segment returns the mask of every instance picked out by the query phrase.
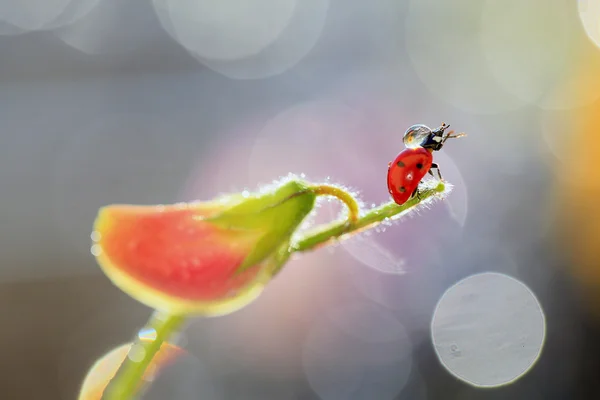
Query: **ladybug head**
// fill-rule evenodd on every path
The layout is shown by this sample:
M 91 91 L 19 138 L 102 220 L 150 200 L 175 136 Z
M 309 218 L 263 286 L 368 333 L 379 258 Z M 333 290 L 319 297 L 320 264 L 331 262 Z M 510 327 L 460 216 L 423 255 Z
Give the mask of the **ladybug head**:
M 443 145 L 444 139 L 444 131 L 450 127 L 443 122 L 442 125 L 436 129 L 431 131 L 427 138 L 422 145 L 422 147 L 430 149 L 437 151 L 441 149 Z
M 441 149 L 447 139 L 464 136 L 464 133 L 453 135 L 453 131 L 449 131 L 445 137 L 444 133 L 450 126 L 443 123 L 440 127 L 434 130 L 431 129 L 425 125 L 420 124 L 414 125 L 408 128 L 404 135 L 403 140 L 404 143 L 407 148 L 415 148 L 420 147 L 436 151 Z
M 434 151 L 439 151 L 443 146 L 446 140 L 450 138 L 458 138 L 466 135 L 462 133 L 453 136 L 454 131 L 449 131 L 444 137 L 444 133 L 450 126 L 442 122 L 442 125 L 436 129 L 431 131 L 431 132 L 421 146 L 424 148 L 430 149 Z

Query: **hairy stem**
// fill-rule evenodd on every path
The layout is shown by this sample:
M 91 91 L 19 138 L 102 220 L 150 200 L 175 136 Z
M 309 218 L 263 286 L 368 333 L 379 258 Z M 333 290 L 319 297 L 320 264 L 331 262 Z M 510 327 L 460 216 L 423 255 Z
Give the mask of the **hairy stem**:
M 378 207 L 371 209 L 361 216 L 354 220 L 349 219 L 341 222 L 337 221 L 318 229 L 318 231 L 310 232 L 296 241 L 291 247 L 292 251 L 297 252 L 303 252 L 318 248 L 328 244 L 330 242 L 338 239 L 342 236 L 347 234 L 360 232 L 412 208 L 423 201 L 445 190 L 445 185 L 440 181 L 436 187 L 421 191 L 419 197 L 415 197 L 400 205 L 393 202 L 386 203 Z
M 315 194 L 333 196 L 345 203 L 348 208 L 348 218 L 343 221 L 335 221 L 305 235 L 285 249 L 282 253 L 278 254 L 273 265 L 273 274 L 277 273 L 283 266 L 292 252 L 303 252 L 315 249 L 323 246 L 346 235 L 360 232 L 411 209 L 415 206 L 433 196 L 445 190 L 445 185 L 440 181 L 435 187 L 427 189 L 421 191 L 418 197 L 414 197 L 402 205 L 390 202 L 374 208 L 361 215 L 357 201 L 352 195 L 338 187 L 326 185 L 318 185 L 311 187 Z M 103 394 L 102 400 L 127 400 L 134 399 L 143 388 L 141 384 L 145 372 L 152 360 L 163 344 L 180 329 L 185 320 L 184 316 L 167 315 L 155 312 L 146 326 L 156 332 L 155 340 L 143 340 L 138 336 L 134 342 L 127 357 L 119 368 L 116 374 Z
M 320 195 L 326 195 L 335 197 L 341 201 L 347 206 L 348 210 L 348 220 L 352 222 L 356 222 L 359 217 L 360 209 L 358 203 L 354 197 L 350 194 L 344 190 L 338 187 L 330 185 L 319 185 L 311 187 L 311 189 L 315 194 Z

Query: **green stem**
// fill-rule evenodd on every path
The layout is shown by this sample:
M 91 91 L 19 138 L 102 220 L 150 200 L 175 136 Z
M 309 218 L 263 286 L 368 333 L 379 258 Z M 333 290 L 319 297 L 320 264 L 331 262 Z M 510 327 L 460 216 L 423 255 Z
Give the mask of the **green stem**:
M 311 187 L 311 190 L 317 195 L 324 195 L 331 196 L 335 197 L 341 201 L 347 206 L 348 210 L 348 220 L 352 222 L 356 222 L 359 217 L 360 209 L 358 203 L 354 197 L 350 194 L 341 188 L 335 186 L 329 185 L 319 185 Z
M 150 319 L 146 327 L 155 331 L 157 336 L 154 339 L 142 338 L 137 334 L 136 339 L 131 347 L 127 356 L 102 396 L 102 400 L 127 400 L 134 399 L 136 395 L 142 388 L 140 384 L 142 380 L 144 373 L 154 357 L 164 343 L 175 333 L 179 330 L 185 319 L 183 316 L 168 315 L 156 311 Z
M 273 267 L 273 274 L 277 273 L 285 263 L 292 252 L 302 252 L 318 248 L 345 235 L 362 231 L 410 209 L 425 200 L 445 190 L 445 185 L 440 182 L 433 188 L 422 190 L 419 197 L 415 197 L 400 205 L 390 202 L 369 210 L 361 216 L 357 203 L 353 196 L 341 189 L 334 186 L 324 185 L 315 186 L 310 189 L 319 195 L 328 195 L 336 197 L 345 203 L 349 211 L 349 215 L 346 220 L 333 222 L 305 235 L 276 257 Z M 156 332 L 156 337 L 153 341 L 147 338 L 143 339 L 138 335 L 126 358 L 119 368 L 116 374 L 103 394 L 102 400 L 127 400 L 134 399 L 143 388 L 141 384 L 145 372 L 154 357 L 164 342 L 168 341 L 171 336 L 178 331 L 185 320 L 183 316 L 168 315 L 155 312 L 146 326 Z
M 421 191 L 419 197 L 415 197 L 400 205 L 393 202 L 386 203 L 370 210 L 355 220 L 336 221 L 308 234 L 298 240 L 291 247 L 292 251 L 297 252 L 302 252 L 322 247 L 330 242 L 350 233 L 356 233 L 369 228 L 373 225 L 380 223 L 387 219 L 395 216 L 415 206 L 430 197 L 445 190 L 445 185 L 440 181 L 436 187 Z

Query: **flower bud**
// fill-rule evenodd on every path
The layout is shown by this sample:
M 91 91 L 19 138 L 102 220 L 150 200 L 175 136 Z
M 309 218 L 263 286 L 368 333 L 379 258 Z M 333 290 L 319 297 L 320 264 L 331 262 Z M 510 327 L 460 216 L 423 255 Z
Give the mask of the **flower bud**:
M 219 315 L 235 311 L 255 299 L 272 276 L 289 257 L 289 243 L 291 236 L 314 207 L 316 196 L 303 181 L 291 180 L 273 189 L 254 194 L 226 196 L 212 201 L 160 206 L 110 205 L 100 210 L 94 225 L 92 252 L 103 270 L 113 283 L 134 298 L 152 308 L 173 314 Z

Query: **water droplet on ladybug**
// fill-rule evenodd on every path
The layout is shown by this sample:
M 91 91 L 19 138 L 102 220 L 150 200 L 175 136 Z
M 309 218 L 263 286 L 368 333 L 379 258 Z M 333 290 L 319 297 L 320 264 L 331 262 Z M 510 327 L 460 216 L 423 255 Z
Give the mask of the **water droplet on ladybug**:
M 425 125 L 421 124 L 417 124 L 409 127 L 406 131 L 403 138 L 404 145 L 408 148 L 414 148 L 421 147 L 428 139 L 432 133 L 431 129 Z

